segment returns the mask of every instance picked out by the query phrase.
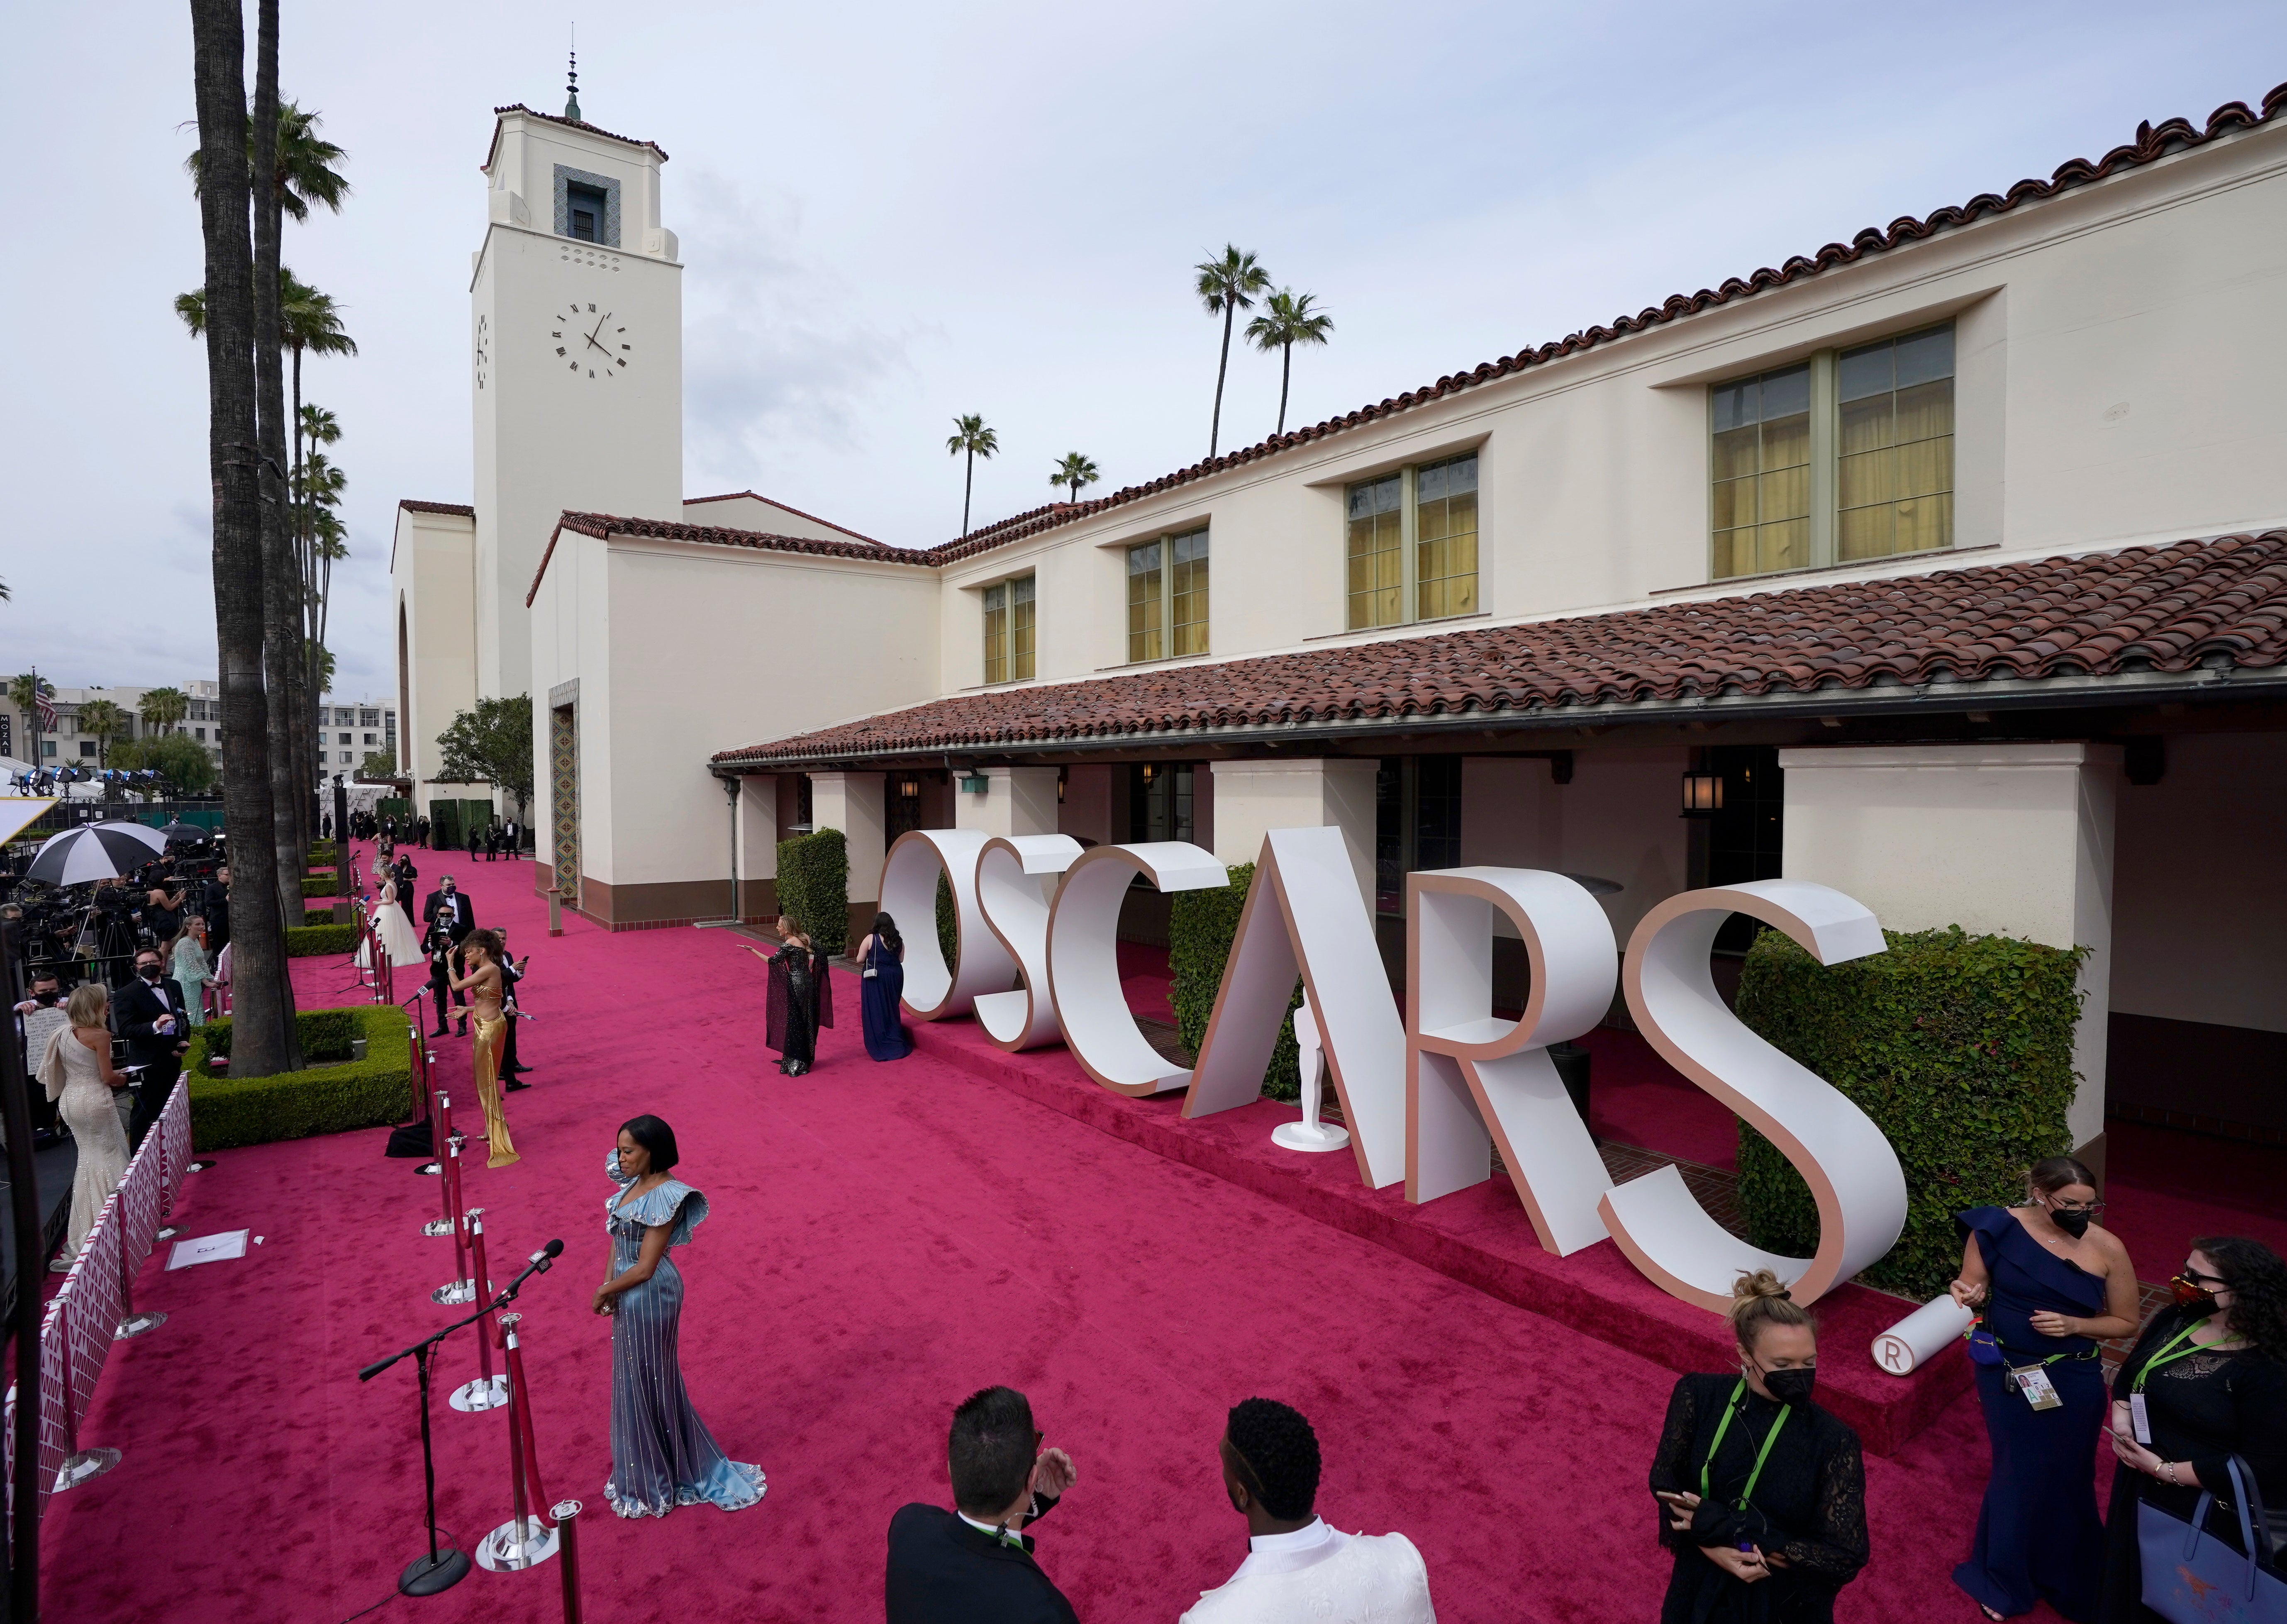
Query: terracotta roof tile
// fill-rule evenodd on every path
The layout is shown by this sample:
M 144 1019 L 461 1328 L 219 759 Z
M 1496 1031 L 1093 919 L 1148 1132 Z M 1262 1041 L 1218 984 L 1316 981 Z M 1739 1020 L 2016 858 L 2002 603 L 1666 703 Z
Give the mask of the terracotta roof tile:
M 1571 706 L 1685 700 L 1729 694 L 1769 696 L 1990 679 L 2193 672 L 2204 666 L 2275 667 L 2287 663 L 2287 529 L 2253 534 L 1779 590 L 1537 622 L 1456 631 L 1092 679 L 976 690 L 801 736 L 720 753 L 716 762 L 797 761 L 1131 738 L 1144 745 L 1206 729 L 1534 711 Z
M 421 513 L 473 517 L 476 509 L 471 505 L 437 502 L 413 499 L 401 499 L 398 506 L 402 510 Z
M 786 502 L 762 495 L 749 489 L 701 497 L 686 497 L 684 501 L 686 507 L 714 502 L 749 499 L 764 503 L 796 516 L 829 527 L 862 541 L 882 545 L 845 526 L 796 508 Z
M 1941 208 L 1922 219 L 1903 215 L 1886 228 L 1864 227 L 1848 242 L 1831 242 L 1815 252 L 1690 295 L 1674 295 L 1658 306 L 1439 378 L 1434 383 L 1098 498 L 1074 503 L 1056 503 L 1011 516 L 930 549 L 933 562 L 948 563 L 1418 407 L 1455 394 L 1772 288 L 1777 288 L 2015 209 L 2264 124 L 2287 112 L 2287 83 L 2266 94 L 2258 111 L 2237 100 L 2223 105 L 2197 127 L 2183 118 L 2139 124 L 2134 142 L 2117 146 L 2094 162 L 2077 158 L 2059 167 L 2047 179 L 2022 179 L 2001 194 L 1983 193 L 1961 205 Z
M 601 540 L 620 535 L 867 560 L 889 564 L 928 567 L 933 563 L 928 552 L 892 547 L 855 536 L 847 540 L 785 535 L 733 528 L 566 510 L 562 514 L 538 564 L 525 602 L 530 607 L 552 559 L 558 536 L 566 530 Z
M 662 162 L 668 161 L 669 155 L 653 142 L 621 136 L 585 122 L 542 113 L 519 103 L 495 107 L 496 123 L 495 136 L 484 168 L 489 169 L 498 147 L 498 121 L 509 114 L 518 114 L 547 122 L 578 130 L 630 146 L 645 147 L 656 153 Z

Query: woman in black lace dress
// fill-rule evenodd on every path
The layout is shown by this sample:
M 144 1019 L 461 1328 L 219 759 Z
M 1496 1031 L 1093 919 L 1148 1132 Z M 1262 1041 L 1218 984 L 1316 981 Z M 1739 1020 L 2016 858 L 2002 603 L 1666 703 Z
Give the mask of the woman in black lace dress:
M 1730 1313 L 1740 1361 L 1737 1375 L 1682 1376 L 1674 1388 L 1650 1480 L 1659 1508 L 1659 1540 L 1674 1556 L 1660 1617 L 1666 1624 L 1831 1624 L 1836 1594 L 1868 1561 L 1864 1462 L 1854 1430 L 1810 1401 L 1816 1357 L 1815 1324 L 1768 1269 L 1739 1277 Z
M 2100 1624 L 2162 1624 L 2162 1616 L 2141 1603 L 2142 1572 L 2137 1535 L 2139 1503 L 2149 1503 L 2188 1522 L 2204 1490 L 2217 1496 L 2204 1526 L 2234 1550 L 2242 1549 L 2227 1458 L 2236 1454 L 2254 1472 L 2257 1490 L 2277 1529 L 2287 1504 L 2287 1265 L 2268 1248 L 2252 1240 L 2217 1237 L 2198 1239 L 2173 1287 L 2177 1302 L 2156 1314 L 2115 1377 L 2109 1432 L 2117 1464 L 2108 1519 Z
M 781 1053 L 779 1069 L 787 1076 L 803 1076 L 814 1067 L 819 1029 L 833 1025 L 829 959 L 789 918 L 780 917 L 777 926 L 784 944 L 777 953 L 769 955 L 749 949 L 770 967 L 765 1029 L 766 1044 Z

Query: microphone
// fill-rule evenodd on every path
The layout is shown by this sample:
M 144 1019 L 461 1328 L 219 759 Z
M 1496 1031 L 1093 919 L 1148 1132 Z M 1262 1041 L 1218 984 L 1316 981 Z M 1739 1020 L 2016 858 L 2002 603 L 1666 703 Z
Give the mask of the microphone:
M 545 1272 L 564 1250 L 564 1242 L 558 1239 L 550 1242 L 530 1256 L 526 1266 L 506 1288 L 495 1295 L 495 1302 L 507 1300 L 516 1294 L 525 1281 L 536 1273 Z

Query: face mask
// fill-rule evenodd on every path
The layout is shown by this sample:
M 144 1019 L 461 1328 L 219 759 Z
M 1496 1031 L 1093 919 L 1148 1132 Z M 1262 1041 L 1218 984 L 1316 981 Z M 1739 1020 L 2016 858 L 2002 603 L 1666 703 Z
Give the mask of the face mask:
M 138 966 L 138 973 L 145 980 L 154 981 L 160 978 L 162 973 L 161 966 L 154 965 Z
M 2219 1306 L 2212 1289 L 2180 1273 L 2170 1281 L 2174 1303 L 2189 1316 L 2196 1319 L 2207 1317 L 2216 1312 Z
M 1808 1403 L 1812 1394 L 1816 1379 L 1816 1367 L 1803 1367 L 1761 1373 L 1763 1384 L 1773 1398 L 1783 1404 L 1792 1407 Z
M 2092 1222 L 2093 1214 L 2087 1211 L 2065 1209 L 2050 1209 L 2049 1215 L 2054 1224 L 2068 1235 L 2077 1240 L 2085 1236 Z

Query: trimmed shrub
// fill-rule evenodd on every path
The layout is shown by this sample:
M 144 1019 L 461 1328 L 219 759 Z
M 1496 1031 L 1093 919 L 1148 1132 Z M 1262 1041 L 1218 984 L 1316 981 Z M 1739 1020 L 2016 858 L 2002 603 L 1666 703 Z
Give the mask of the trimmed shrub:
M 336 842 L 322 840 L 313 841 L 310 847 L 309 863 L 312 868 L 330 868 L 337 863 L 339 849 Z
M 780 911 L 811 938 L 815 947 L 831 955 L 842 953 L 847 946 L 848 909 L 847 893 L 848 866 L 846 839 L 843 832 L 828 828 L 779 842 L 777 892 Z
M 284 933 L 287 956 L 291 957 L 318 957 L 354 952 L 358 942 L 358 927 L 353 924 L 328 923 L 309 923 L 298 927 L 288 927 Z M 331 916 L 329 911 L 321 917 L 329 922 Z
M 949 968 L 955 966 L 959 935 L 956 905 L 948 876 L 940 869 L 937 880 L 935 908 L 935 926 L 943 959 Z
M 1176 892 L 1171 898 L 1169 966 L 1174 977 L 1169 997 L 1182 1043 L 1196 1055 L 1205 1036 L 1246 898 L 1256 871 L 1253 863 L 1229 864 L 1230 882 L 1224 888 Z M 1299 1098 L 1299 1050 L 1290 1015 L 1281 1027 L 1264 1081 L 1263 1092 L 1271 1099 L 1292 1100 Z M 1288 1005 L 1290 1012 L 1301 1005 L 1303 989 L 1299 975 Z
M 2066 1118 L 2077 1085 L 2072 1051 L 2081 998 L 2076 977 L 2086 948 L 2059 949 L 2006 936 L 1972 935 L 1957 927 L 1913 934 L 1887 933 L 1888 953 L 1825 967 L 1778 930 L 1761 931 L 1746 958 L 1736 1007 L 1742 1021 L 1772 1045 L 1832 1084 L 1874 1120 L 1896 1150 L 1910 1197 L 1906 1227 L 1895 1250 L 1864 1276 L 1872 1284 L 1922 1299 L 1936 1296 L 1957 1272 L 1961 1250 L 1952 1214 L 1977 1204 L 2007 1204 L 2022 1197 L 2022 1171 L 2038 1159 L 2073 1149 Z M 1801 1178 L 1776 1147 L 1743 1121 L 1739 1125 L 1739 1204 L 1755 1246 L 1800 1257 L 1815 1249 L 1818 1226 L 1814 1201 Z
M 298 1013 L 296 1021 L 307 1063 L 302 1071 L 243 1081 L 208 1076 L 208 1057 L 229 1052 L 231 1021 L 226 1018 L 193 1029 L 185 1068 L 190 1082 L 194 1147 L 201 1151 L 225 1149 L 400 1122 L 412 1112 L 408 1020 L 400 1007 L 367 1005 Z M 368 1040 L 367 1060 L 349 1060 L 350 1039 L 360 1035 Z
M 329 872 L 322 877 L 305 876 L 301 883 L 301 895 L 305 899 L 316 898 L 328 898 L 338 895 L 338 879 Z
M 303 923 L 305 927 L 331 925 L 334 921 L 333 909 L 328 906 L 324 908 L 305 908 Z

